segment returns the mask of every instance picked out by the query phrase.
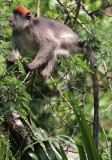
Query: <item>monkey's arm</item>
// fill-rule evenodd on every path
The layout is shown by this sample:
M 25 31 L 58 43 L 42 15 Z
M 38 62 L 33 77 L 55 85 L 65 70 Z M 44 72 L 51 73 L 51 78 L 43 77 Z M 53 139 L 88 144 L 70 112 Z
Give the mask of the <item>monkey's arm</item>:
M 28 64 L 28 68 L 29 70 L 33 70 L 39 68 L 39 67 L 44 65 L 45 64 L 49 61 L 50 61 L 50 60 L 53 56 L 55 48 L 56 50 L 57 44 L 57 43 L 53 41 L 47 41 L 45 42 L 44 40 L 44 44 L 43 42 L 35 58 L 32 63 Z
M 13 51 L 12 52 L 7 58 L 8 61 L 13 62 L 20 56 L 21 45 L 19 37 L 19 33 L 16 32 L 18 31 L 13 31 L 12 34 L 12 49 Z

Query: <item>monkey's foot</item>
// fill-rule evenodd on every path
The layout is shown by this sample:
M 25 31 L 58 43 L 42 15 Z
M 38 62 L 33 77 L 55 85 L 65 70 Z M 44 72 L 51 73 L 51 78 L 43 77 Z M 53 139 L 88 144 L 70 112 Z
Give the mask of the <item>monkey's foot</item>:
M 7 58 L 8 61 L 10 62 L 14 62 L 16 59 L 14 54 L 10 54 Z
M 43 77 L 47 79 L 49 78 L 50 74 L 46 69 L 39 71 L 40 75 Z

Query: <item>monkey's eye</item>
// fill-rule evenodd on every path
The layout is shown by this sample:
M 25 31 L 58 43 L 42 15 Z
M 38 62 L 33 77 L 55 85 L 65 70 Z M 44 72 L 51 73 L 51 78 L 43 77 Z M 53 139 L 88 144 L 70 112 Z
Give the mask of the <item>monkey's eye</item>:
M 31 16 L 29 11 L 26 15 L 26 19 L 29 20 L 31 19 Z
M 31 19 L 31 16 L 29 15 L 25 17 L 29 20 Z

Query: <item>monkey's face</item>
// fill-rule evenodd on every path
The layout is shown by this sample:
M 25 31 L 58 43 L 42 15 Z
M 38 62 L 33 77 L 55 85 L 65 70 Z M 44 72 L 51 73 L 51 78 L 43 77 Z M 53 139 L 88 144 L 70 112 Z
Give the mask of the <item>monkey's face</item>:
M 30 23 L 30 19 L 27 18 L 27 16 L 25 16 L 19 13 L 14 13 L 9 19 L 9 23 L 10 27 L 12 27 L 14 29 L 22 30 L 27 27 Z

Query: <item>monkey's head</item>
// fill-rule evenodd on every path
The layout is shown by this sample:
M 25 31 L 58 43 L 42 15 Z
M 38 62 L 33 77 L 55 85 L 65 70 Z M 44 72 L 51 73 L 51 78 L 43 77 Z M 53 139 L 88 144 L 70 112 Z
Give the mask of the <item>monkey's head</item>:
M 9 19 L 9 24 L 13 29 L 17 29 L 21 30 L 27 27 L 30 23 L 31 18 L 33 17 L 31 12 L 26 8 L 23 6 L 19 6 L 17 7 L 13 10 L 13 14 Z

